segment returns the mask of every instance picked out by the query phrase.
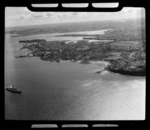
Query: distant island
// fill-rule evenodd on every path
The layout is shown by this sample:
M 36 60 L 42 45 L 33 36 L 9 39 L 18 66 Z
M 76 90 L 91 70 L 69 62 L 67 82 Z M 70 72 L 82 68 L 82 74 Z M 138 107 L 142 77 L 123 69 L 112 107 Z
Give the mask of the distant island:
M 46 42 L 46 40 L 44 39 L 35 39 L 33 40 L 21 40 L 18 42 L 23 43 L 27 43 L 40 42 Z
M 77 61 L 81 61 L 81 63 L 86 64 L 90 63 L 92 61 L 105 61 L 109 62 L 109 64 L 105 69 L 112 72 L 117 73 L 124 74 L 122 75 L 141 76 L 145 76 L 145 45 L 144 41 L 118 41 L 114 40 L 114 42 L 106 43 L 100 42 L 95 44 L 94 42 L 90 42 L 83 40 L 78 40 L 75 44 L 73 43 L 66 44 L 65 41 L 47 41 L 43 39 L 32 39 L 34 40 L 30 40 L 18 41 L 24 43 L 23 47 L 20 49 L 26 49 L 30 50 L 30 52 L 27 56 L 32 57 L 30 56 L 36 57 L 40 57 L 41 60 L 49 61 L 53 62 L 53 61 L 57 62 L 64 61 L 72 61 L 76 62 Z M 35 43 L 33 44 L 27 44 L 29 43 Z M 22 57 L 26 57 L 24 56 L 20 56 L 20 58 Z

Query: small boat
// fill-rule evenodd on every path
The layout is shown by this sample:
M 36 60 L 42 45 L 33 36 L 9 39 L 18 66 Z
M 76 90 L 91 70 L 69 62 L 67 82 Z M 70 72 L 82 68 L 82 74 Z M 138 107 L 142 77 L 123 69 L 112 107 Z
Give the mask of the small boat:
M 18 89 L 12 85 L 13 86 L 11 86 L 5 89 L 8 91 L 15 93 L 21 93 L 21 90 Z

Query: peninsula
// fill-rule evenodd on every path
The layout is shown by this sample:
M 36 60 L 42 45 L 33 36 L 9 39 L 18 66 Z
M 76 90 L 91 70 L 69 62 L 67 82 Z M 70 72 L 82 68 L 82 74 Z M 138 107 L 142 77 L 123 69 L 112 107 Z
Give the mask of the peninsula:
M 50 62 L 56 61 L 54 62 L 67 61 L 81 61 L 81 63 L 86 64 L 91 62 L 92 61 L 105 61 L 109 62 L 109 64 L 105 69 L 115 73 L 118 73 L 126 75 L 137 76 L 145 76 L 145 68 L 146 70 L 145 64 L 146 60 L 145 59 L 145 42 L 141 40 L 131 41 L 116 41 L 116 39 L 112 42 L 105 43 L 101 42 L 88 42 L 88 40 L 79 40 L 75 43 L 71 43 L 67 44 L 66 43 L 65 41 L 47 41 L 43 39 L 34 39 L 32 40 L 18 41 L 23 43 L 23 47 L 20 49 L 26 49 L 30 50 L 30 53 L 26 56 L 40 57 L 41 60 L 52 61 Z M 29 43 L 35 43 L 33 44 L 27 44 Z
M 121 22 L 119 21 L 99 21 L 64 24 L 57 24 L 57 26 L 50 25 L 36 26 L 29 28 L 14 30 L 9 31 L 10 34 L 18 34 L 14 36 L 16 37 L 34 35 L 38 35 L 38 39 L 30 39 L 30 40 L 26 38 L 25 40 L 20 39 L 19 43 L 23 46 L 21 49 L 28 49 L 29 53 L 25 56 L 17 56 L 17 58 L 34 57 L 38 57 L 42 60 L 49 61 L 53 62 L 53 61 L 57 62 L 64 61 L 71 61 L 75 62 L 78 61 L 82 61 L 79 63 L 87 64 L 94 61 L 105 61 L 109 63 L 105 69 L 115 73 L 118 73 L 126 75 L 137 76 L 145 76 L 146 64 L 146 47 L 145 26 L 144 19 L 141 25 L 141 19 L 132 19 Z M 80 37 L 81 40 L 71 40 L 67 41 L 63 40 L 57 41 L 47 41 L 42 35 L 41 39 L 39 34 L 49 34 L 46 36 L 51 37 L 51 33 L 57 33 L 60 35 L 55 35 L 56 39 L 59 37 L 71 37 Z M 108 30 L 103 33 L 100 32 L 103 30 Z M 97 31 L 94 33 L 90 31 Z M 96 73 L 100 73 L 99 71 Z

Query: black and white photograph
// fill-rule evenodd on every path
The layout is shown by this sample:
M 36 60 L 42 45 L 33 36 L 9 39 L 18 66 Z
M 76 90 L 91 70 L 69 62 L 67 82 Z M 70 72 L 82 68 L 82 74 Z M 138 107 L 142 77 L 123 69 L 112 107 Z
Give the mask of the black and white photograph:
M 130 120 L 145 120 L 146 98 L 146 56 L 145 9 L 141 7 L 124 7 L 121 11 L 113 12 L 79 12 L 74 11 L 64 12 L 37 12 L 31 11 L 26 7 L 5 7 L 5 15 L 4 62 L 5 74 L 4 93 L 5 120 L 63 120 L 76 120 L 97 120 L 101 121 Z

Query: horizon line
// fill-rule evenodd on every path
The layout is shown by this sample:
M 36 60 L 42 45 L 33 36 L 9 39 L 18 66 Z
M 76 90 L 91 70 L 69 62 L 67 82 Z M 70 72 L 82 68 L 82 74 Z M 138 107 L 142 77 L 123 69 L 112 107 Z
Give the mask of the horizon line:
M 111 19 L 99 20 L 95 20 L 91 21 L 93 20 L 89 21 L 81 21 L 77 22 L 79 21 L 75 21 L 71 22 L 73 21 L 69 22 L 64 22 L 58 23 L 60 22 L 54 23 L 50 23 L 42 24 L 38 24 L 34 25 L 34 24 L 29 25 L 25 25 L 13 26 L 5 26 L 5 28 L 15 28 L 19 27 L 17 28 L 21 27 L 19 28 L 23 27 L 27 27 L 34 26 L 32 27 L 36 26 L 41 25 L 39 26 L 46 25 L 53 25 L 57 24 L 55 25 L 59 24 L 63 24 L 74 23 L 79 23 L 92 22 L 98 22 L 111 21 L 119 21 L 117 22 L 121 21 L 120 22 L 128 20 L 136 20 L 140 19 L 138 20 L 142 19 L 141 20 L 144 18 L 135 18 L 137 19 L 134 18 L 130 18 L 128 19 Z

